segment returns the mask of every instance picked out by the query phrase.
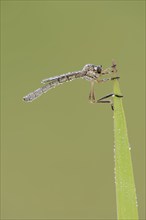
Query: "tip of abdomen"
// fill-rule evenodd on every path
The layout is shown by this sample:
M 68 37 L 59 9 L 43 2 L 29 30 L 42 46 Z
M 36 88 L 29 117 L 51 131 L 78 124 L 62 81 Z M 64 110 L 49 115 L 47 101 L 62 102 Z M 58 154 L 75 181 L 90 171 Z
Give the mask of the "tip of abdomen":
M 32 102 L 35 98 L 36 100 L 36 97 L 34 93 L 32 93 L 28 94 L 28 95 L 23 97 L 23 100 L 26 102 Z
M 23 101 L 28 102 L 32 102 L 33 101 L 29 96 L 25 96 L 24 98 L 23 96 Z

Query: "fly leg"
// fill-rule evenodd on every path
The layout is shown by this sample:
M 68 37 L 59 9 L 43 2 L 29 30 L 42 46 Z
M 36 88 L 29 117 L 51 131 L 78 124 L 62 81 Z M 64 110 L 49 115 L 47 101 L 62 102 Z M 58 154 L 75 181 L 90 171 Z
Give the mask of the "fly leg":
M 91 103 L 95 103 L 95 99 L 94 88 L 94 81 L 89 82 L 91 83 L 90 86 L 89 100 Z
M 103 83 L 108 81 L 111 80 L 119 79 L 121 77 L 117 76 L 116 77 L 106 78 L 98 80 L 97 78 L 97 82 L 99 83 Z
M 116 96 L 116 97 L 121 98 L 123 97 L 123 95 L 119 95 L 113 93 L 109 94 L 97 100 L 96 103 L 101 103 L 105 104 L 103 103 L 108 104 L 106 103 L 111 104 L 111 107 L 113 111 L 114 109 L 113 103 L 111 99 L 108 100 L 108 98 Z

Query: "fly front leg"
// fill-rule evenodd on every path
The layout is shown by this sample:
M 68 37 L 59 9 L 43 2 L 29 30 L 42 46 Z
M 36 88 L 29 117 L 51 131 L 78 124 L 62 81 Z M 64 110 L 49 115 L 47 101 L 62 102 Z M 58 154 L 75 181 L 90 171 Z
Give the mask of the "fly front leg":
M 91 83 L 90 86 L 89 100 L 91 103 L 95 103 L 95 99 L 94 88 L 94 81 L 89 82 Z
M 115 77 L 108 78 L 100 79 L 101 80 L 97 79 L 98 84 L 99 83 L 103 83 L 108 81 L 111 80 L 119 79 L 121 77 L 117 76 Z

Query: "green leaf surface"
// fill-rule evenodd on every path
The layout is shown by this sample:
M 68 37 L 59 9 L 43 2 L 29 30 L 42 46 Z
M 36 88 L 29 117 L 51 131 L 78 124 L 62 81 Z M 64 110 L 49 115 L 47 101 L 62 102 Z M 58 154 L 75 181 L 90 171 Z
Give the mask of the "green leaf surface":
M 122 98 L 117 98 L 119 97 L 114 96 L 114 131 L 115 153 L 115 175 L 116 191 L 117 213 L 117 218 L 120 220 L 137 220 L 138 218 L 138 211 L 136 193 L 134 178 L 133 171 L 131 156 L 131 149 L 129 144 L 128 137 L 126 121 L 123 107 L 122 102 Z M 114 80 L 114 94 L 121 95 L 121 92 L 119 86 L 119 82 L 118 80 Z

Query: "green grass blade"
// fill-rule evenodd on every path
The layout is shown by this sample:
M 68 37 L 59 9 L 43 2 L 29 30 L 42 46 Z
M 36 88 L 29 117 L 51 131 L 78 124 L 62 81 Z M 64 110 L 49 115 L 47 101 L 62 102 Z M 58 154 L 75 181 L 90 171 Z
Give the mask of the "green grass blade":
M 126 122 L 124 111 L 122 103 L 122 98 L 114 97 L 114 130 L 115 152 L 115 170 L 116 192 L 117 212 L 117 216 L 119 220 L 137 220 L 138 218 L 138 211 L 136 193 L 132 166 L 131 153 L 128 138 Z M 114 80 L 114 94 L 118 94 L 119 95 L 121 94 L 118 80 Z

